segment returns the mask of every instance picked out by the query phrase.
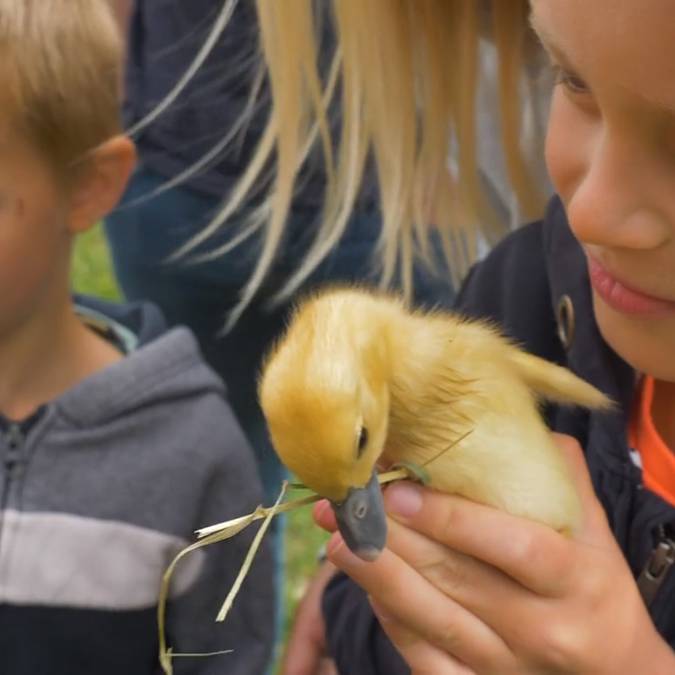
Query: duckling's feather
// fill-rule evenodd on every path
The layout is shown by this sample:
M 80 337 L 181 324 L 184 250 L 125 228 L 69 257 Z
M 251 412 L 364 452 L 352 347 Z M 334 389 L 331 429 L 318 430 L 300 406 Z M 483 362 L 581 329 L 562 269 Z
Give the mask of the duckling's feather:
M 442 312 L 409 312 L 398 298 L 360 289 L 333 289 L 310 298 L 298 308 L 288 330 L 266 364 L 260 387 L 261 401 L 278 454 L 308 486 L 337 501 L 352 487 L 364 485 L 376 462 L 387 464 L 406 462 L 426 466 L 433 487 L 548 524 L 558 530 L 571 531 L 578 528 L 581 510 L 569 471 L 539 412 L 540 398 L 601 409 L 610 406 L 605 396 L 568 370 L 522 351 L 489 324 Z M 362 455 L 355 449 L 352 436 L 360 424 L 370 428 L 371 446 Z

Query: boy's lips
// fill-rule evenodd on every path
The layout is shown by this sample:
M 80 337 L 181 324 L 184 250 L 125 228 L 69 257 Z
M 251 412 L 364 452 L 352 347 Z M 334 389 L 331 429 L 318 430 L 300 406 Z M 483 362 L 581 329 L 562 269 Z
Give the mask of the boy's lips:
M 675 314 L 675 302 L 648 295 L 636 290 L 629 288 L 615 278 L 592 256 L 588 255 L 589 275 L 592 287 L 605 303 L 615 310 L 626 314 L 645 315 L 656 315 Z

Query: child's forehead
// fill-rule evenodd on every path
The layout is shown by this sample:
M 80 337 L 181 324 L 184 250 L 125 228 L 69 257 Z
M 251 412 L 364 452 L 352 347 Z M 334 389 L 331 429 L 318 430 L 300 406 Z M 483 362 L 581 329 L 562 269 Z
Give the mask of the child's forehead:
M 562 65 L 573 68 L 588 81 L 591 87 L 615 85 L 657 104 L 675 109 L 675 3 L 670 0 L 532 0 L 532 22 L 547 47 L 551 49 L 556 57 L 563 56 L 566 62 Z

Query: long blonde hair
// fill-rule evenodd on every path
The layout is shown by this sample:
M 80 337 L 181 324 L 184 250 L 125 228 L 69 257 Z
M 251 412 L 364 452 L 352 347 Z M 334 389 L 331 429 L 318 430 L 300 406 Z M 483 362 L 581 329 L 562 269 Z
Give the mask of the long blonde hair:
M 288 298 L 339 242 L 355 205 L 367 161 L 374 161 L 381 199 L 382 227 L 374 262 L 380 266 L 381 285 L 388 286 L 398 273 L 408 298 L 413 287 L 413 262 L 419 258 L 431 267 L 430 232 L 439 232 L 445 258 L 457 280 L 476 257 L 477 233 L 493 244 L 507 228 L 489 208 L 478 169 L 476 95 L 479 76 L 479 44 L 482 37 L 492 40 L 497 50 L 501 132 L 508 177 L 525 215 L 538 216 L 544 201 L 534 188 L 521 151 L 519 90 L 528 31 L 528 0 L 333 0 L 319 4 L 314 0 L 257 0 L 261 50 L 270 86 L 272 103 L 268 124 L 248 168 L 213 221 L 178 254 L 183 255 L 208 238 L 236 213 L 273 165 L 272 187 L 241 235 L 208 257 L 216 257 L 254 233 L 263 232 L 261 254 L 229 322 L 231 326 L 259 289 L 279 250 L 298 177 L 312 147 L 320 145 L 326 180 L 325 204 L 314 238 L 305 258 L 276 298 Z M 336 44 L 329 73 L 318 72 L 319 40 L 325 20 L 333 20 Z M 338 104 L 341 112 L 338 144 L 331 129 L 328 112 Z M 221 18 L 231 11 L 237 0 L 227 0 Z

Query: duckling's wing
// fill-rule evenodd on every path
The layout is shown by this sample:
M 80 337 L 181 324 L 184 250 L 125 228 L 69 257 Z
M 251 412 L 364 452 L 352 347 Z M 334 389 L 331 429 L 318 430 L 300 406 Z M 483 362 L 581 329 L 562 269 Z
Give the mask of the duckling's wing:
M 577 405 L 593 409 L 608 409 L 614 404 L 600 391 L 571 372 L 567 369 L 530 354 L 514 348 L 509 352 L 509 361 L 515 366 L 518 373 L 523 380 L 532 390 L 545 399 L 565 404 Z

